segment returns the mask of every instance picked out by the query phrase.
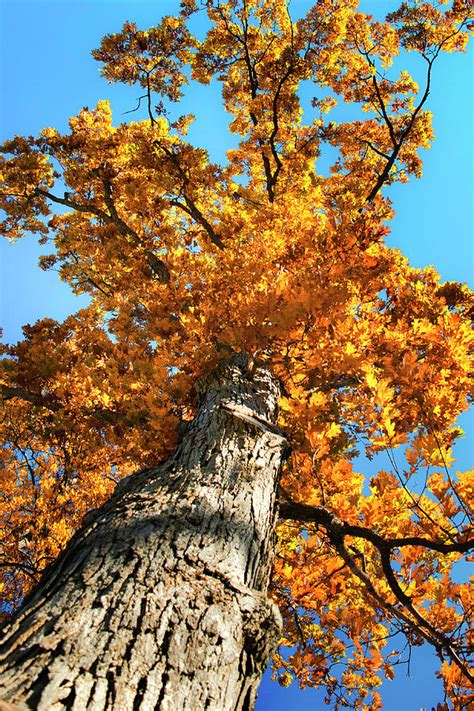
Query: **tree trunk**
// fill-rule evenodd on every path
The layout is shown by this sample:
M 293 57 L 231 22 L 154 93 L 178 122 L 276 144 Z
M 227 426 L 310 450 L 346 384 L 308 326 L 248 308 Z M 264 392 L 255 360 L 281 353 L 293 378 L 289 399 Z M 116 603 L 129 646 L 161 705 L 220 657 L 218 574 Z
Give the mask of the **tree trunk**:
M 53 711 L 62 709 L 187 711 L 253 709 L 260 678 L 276 645 L 281 623 L 278 610 L 266 594 L 272 565 L 277 482 L 287 443 L 274 424 L 277 414 L 278 386 L 266 368 L 248 369 L 245 357 L 237 356 L 220 366 L 199 386 L 200 406 L 171 459 L 159 467 L 141 471 L 119 486 L 106 504 L 86 517 L 85 523 L 40 582 L 8 628 L 0 646 L 0 697 L 17 708 Z

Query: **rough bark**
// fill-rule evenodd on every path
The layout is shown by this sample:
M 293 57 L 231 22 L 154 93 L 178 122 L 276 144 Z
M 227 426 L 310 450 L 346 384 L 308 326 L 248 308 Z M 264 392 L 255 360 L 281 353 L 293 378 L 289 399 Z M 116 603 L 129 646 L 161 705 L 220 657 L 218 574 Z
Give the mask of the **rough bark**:
M 260 678 L 277 641 L 280 627 L 280 613 L 266 594 L 272 563 L 273 533 L 276 514 L 276 486 L 287 443 L 274 425 L 277 413 L 278 386 L 264 367 L 249 372 L 245 357 L 236 357 L 219 367 L 200 387 L 200 408 L 170 460 L 157 468 L 141 471 L 119 486 L 106 504 L 90 515 L 7 629 L 0 648 L 0 697 L 18 709 L 131 710 L 249 710 L 253 708 Z

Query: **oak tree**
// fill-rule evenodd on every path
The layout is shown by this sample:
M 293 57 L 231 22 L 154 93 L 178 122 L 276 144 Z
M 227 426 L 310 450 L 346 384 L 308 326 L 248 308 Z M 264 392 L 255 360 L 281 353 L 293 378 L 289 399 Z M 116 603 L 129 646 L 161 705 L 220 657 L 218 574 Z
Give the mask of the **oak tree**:
M 261 675 L 270 658 L 280 685 L 324 686 L 332 707 L 381 708 L 380 677 L 393 678 L 397 655 L 389 640 L 401 633 L 410 645 L 433 644 L 447 696 L 456 709 L 468 708 L 472 690 L 472 589 L 453 578 L 453 567 L 472 553 L 473 472 L 455 472 L 451 449 L 462 433 L 455 421 L 469 403 L 474 299 L 465 284 L 441 282 L 434 268 L 417 269 L 385 241 L 394 212 L 386 187 L 422 175 L 421 152 L 433 139 L 428 101 L 435 65 L 442 53 L 464 51 L 474 23 L 473 0 L 405 1 L 381 23 L 358 9 L 358 0 L 317 0 L 305 16 L 295 20 L 287 0 L 182 0 L 180 12 L 145 31 L 128 22 L 93 51 L 107 80 L 139 86 L 138 112 L 128 122 L 114 123 L 106 100 L 70 119 L 67 134 L 48 127 L 37 137 L 16 137 L 3 144 L 1 201 L 4 234 L 12 241 L 31 231 L 54 250 L 40 262 L 43 269 L 55 268 L 76 294 L 89 294 L 89 305 L 60 323 L 47 318 L 24 328 L 24 339 L 1 352 L 2 435 L 0 516 L 5 533 L 0 552 L 1 587 L 6 624 L 1 650 L 2 699 L 34 709 L 190 709 L 252 709 Z M 189 82 L 220 82 L 230 130 L 238 139 L 221 166 L 186 138 L 193 116 L 171 112 Z M 385 451 L 391 466 L 368 479 L 353 462 L 359 452 L 370 459 Z M 407 52 L 417 53 L 425 72 L 419 83 L 402 67 Z M 189 31 L 198 12 L 207 15 L 208 31 L 200 40 Z M 318 157 L 329 148 L 336 157 L 328 175 L 318 173 Z M 348 121 L 333 122 L 331 112 L 340 100 L 352 108 Z M 314 97 L 304 112 L 301 97 L 311 84 Z

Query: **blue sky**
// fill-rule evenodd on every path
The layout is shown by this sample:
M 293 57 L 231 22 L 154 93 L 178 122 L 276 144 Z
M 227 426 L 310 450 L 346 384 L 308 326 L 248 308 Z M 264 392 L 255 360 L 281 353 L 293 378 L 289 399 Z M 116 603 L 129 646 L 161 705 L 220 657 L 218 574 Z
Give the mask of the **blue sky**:
M 47 125 L 66 130 L 68 117 L 75 114 L 85 105 L 94 106 L 99 99 L 111 98 L 116 123 L 130 118 L 121 114 L 135 106 L 137 90 L 109 85 L 99 77 L 99 65 L 90 57 L 90 50 L 97 47 L 103 34 L 119 30 L 125 20 L 135 21 L 142 28 L 152 25 L 164 14 L 173 14 L 179 0 L 0 0 L 0 137 L 4 139 L 16 134 L 36 134 Z M 388 242 L 402 249 L 416 267 L 433 263 L 444 279 L 471 282 L 474 270 L 473 235 L 473 65 L 472 52 L 468 55 L 443 56 L 436 68 L 429 108 L 434 112 L 436 141 L 431 151 L 426 153 L 423 179 L 392 188 L 390 195 L 397 212 Z M 38 255 L 43 252 L 31 236 L 13 245 L 1 240 L 0 245 L 0 321 L 5 341 L 13 342 L 21 337 L 21 326 L 46 316 L 61 319 L 85 303 L 72 296 L 68 287 L 60 282 L 54 272 L 42 272 L 37 267 Z M 384 707 L 389 711 L 417 711 L 422 707 L 430 708 L 441 700 L 440 687 L 433 674 L 435 662 L 429 650 L 422 649 L 413 654 L 410 678 L 402 670 L 395 682 L 383 684 Z M 192 87 L 179 109 L 179 113 L 193 112 L 199 116 L 190 136 L 193 141 L 208 148 L 214 160 L 223 160 L 230 145 L 225 112 L 220 108 L 218 87 Z M 257 710 L 285 711 L 314 709 L 322 707 L 322 694 L 314 690 L 283 689 L 266 678 L 261 688 Z M 361 5 L 364 10 L 381 15 L 397 6 L 390 0 L 368 0 Z M 472 448 L 467 437 L 457 451 L 459 468 L 467 468 L 472 462 Z M 293 15 L 297 15 L 311 5 L 310 0 L 292 0 Z M 463 417 L 463 426 L 472 433 L 472 418 Z

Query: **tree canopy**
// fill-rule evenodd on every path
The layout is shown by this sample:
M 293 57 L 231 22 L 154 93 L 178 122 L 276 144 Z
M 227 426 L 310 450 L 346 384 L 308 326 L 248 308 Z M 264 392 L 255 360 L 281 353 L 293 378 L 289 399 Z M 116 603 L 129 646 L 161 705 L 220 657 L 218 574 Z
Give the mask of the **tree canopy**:
M 105 501 L 119 479 L 164 460 L 176 444 L 182 422 L 191 420 L 196 408 L 195 383 L 224 357 L 238 351 L 269 365 L 284 387 L 279 421 L 293 449 L 282 474 L 272 594 L 284 616 L 284 636 L 273 663 L 280 684 L 323 685 L 334 706 L 380 708 L 380 676 L 392 678 L 398 655 L 387 642 L 402 632 L 411 646 L 431 642 L 440 657 L 440 674 L 455 708 L 467 708 L 472 688 L 472 588 L 453 580 L 452 569 L 474 549 L 471 529 L 474 473 L 454 471 L 451 448 L 462 432 L 456 422 L 471 396 L 473 297 L 465 284 L 442 283 L 434 268 L 414 269 L 400 252 L 384 243 L 394 211 L 384 188 L 422 174 L 420 151 L 433 141 L 428 99 L 435 65 L 442 52 L 464 51 L 474 23 L 473 0 L 404 2 L 381 23 L 359 11 L 357 0 L 317 0 L 304 18 L 293 19 L 288 0 L 183 0 L 180 13 L 145 31 L 127 22 L 121 31 L 105 36 L 93 55 L 107 80 L 139 86 L 137 118 L 115 125 L 106 100 L 72 118 L 66 135 L 47 127 L 39 137 L 15 137 L 2 146 L 0 206 L 5 214 L 2 231 L 12 241 L 31 231 L 55 249 L 40 267 L 55 268 L 76 293 L 88 293 L 91 304 L 60 323 L 46 318 L 24 329 L 24 340 L 1 351 L 2 432 L 0 516 L 7 533 L 0 549 L 0 574 L 5 616 L 18 606 L 47 564 L 56 557 L 88 511 Z M 170 118 L 169 104 L 179 102 L 185 83 L 217 81 L 238 142 L 222 165 L 211 162 L 206 151 L 186 140 L 193 115 Z M 362 452 L 368 459 L 386 451 L 391 467 L 367 479 L 352 461 Z M 419 54 L 426 72 L 418 84 L 402 66 L 406 51 Z M 187 27 L 197 11 L 207 13 L 210 29 L 200 40 Z M 335 123 L 330 112 L 342 100 L 353 107 L 353 119 Z M 318 157 L 329 149 L 336 157 L 328 176 L 318 173 Z M 312 82 L 312 114 L 302 110 L 300 92 Z

